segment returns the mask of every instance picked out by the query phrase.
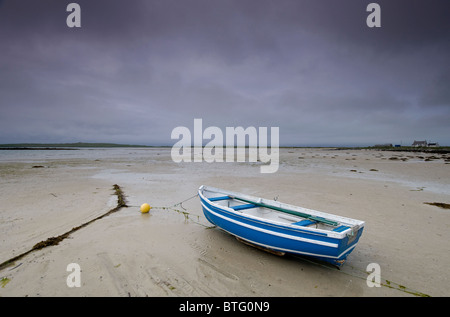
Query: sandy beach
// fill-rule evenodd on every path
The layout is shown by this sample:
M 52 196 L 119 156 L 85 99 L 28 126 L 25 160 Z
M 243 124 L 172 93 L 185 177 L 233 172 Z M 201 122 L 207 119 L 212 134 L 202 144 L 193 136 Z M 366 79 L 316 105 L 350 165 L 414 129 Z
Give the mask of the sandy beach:
M 450 203 L 450 156 L 432 154 L 367 150 L 341 150 L 318 148 L 280 148 L 280 168 L 275 174 L 260 174 L 259 163 L 175 163 L 171 160 L 170 148 L 87 149 L 76 151 L 32 151 L 12 153 L 0 152 L 0 264 L 29 250 L 37 243 L 62 234 L 111 210 L 118 204 L 113 185 L 117 183 L 125 194 L 127 206 L 74 232 L 58 244 L 31 252 L 0 270 L 0 296 L 248 296 L 420 296 L 450 296 L 450 210 L 426 204 L 430 202 Z M 271 199 L 277 196 L 279 201 L 365 221 L 364 232 L 356 248 L 340 270 L 292 256 L 279 257 L 240 243 L 233 237 L 208 223 L 204 216 L 196 192 L 201 184 L 208 185 Z M 381 287 L 368 287 L 366 267 L 371 263 L 377 263 L 381 270 Z M 67 265 L 75 262 L 81 269 L 81 287 L 69 287 Z M 138 208 L 143 202 L 155 207 L 143 215 Z

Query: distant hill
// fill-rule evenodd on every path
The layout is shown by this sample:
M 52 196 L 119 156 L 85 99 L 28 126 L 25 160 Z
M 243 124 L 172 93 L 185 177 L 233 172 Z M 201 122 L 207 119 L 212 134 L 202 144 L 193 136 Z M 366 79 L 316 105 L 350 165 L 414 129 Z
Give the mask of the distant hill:
M 27 143 L 5 144 L 0 144 L 0 148 L 110 148 L 131 147 L 150 147 L 152 146 L 138 145 L 119 144 L 111 143 L 92 143 L 78 142 L 76 143 Z

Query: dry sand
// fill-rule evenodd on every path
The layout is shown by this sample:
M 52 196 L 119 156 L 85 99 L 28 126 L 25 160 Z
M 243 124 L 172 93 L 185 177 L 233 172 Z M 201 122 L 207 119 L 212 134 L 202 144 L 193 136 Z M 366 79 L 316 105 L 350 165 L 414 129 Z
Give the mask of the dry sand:
M 129 207 L 101 219 L 75 232 L 57 245 L 34 251 L 0 270 L 0 296 L 415 296 L 420 294 L 450 296 L 450 211 L 423 202 L 450 202 L 450 164 L 441 158 L 423 161 L 432 154 L 398 153 L 369 150 L 298 149 L 281 149 L 279 171 L 273 174 L 260 174 L 258 163 L 172 163 L 169 148 L 158 149 L 129 149 L 127 155 L 121 158 L 70 157 L 54 159 L 51 153 L 38 163 L 28 160 L 0 161 L 0 263 L 31 249 L 36 243 L 61 234 L 114 208 L 117 202 L 112 186 L 117 183 L 125 193 Z M 203 216 L 198 198 L 193 198 L 174 208 L 153 208 L 149 214 L 140 214 L 139 205 L 145 202 L 157 207 L 168 207 L 195 195 L 202 183 L 266 198 L 278 197 L 279 201 L 366 221 L 365 230 L 360 241 L 343 268 L 339 270 L 291 256 L 279 257 L 242 244 L 218 228 L 212 228 Z M 365 269 L 370 262 L 380 264 L 382 287 L 367 287 Z M 68 288 L 66 280 L 70 273 L 66 271 L 68 263 L 78 263 L 81 269 L 81 287 Z

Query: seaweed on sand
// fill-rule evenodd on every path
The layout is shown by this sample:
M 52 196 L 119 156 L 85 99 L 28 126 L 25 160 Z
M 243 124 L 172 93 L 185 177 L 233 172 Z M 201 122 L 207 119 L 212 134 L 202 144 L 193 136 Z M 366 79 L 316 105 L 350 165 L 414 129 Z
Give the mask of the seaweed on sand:
M 450 204 L 437 202 L 424 202 L 424 204 L 426 204 L 439 207 L 445 209 L 450 209 Z
M 19 255 L 1 263 L 0 266 L 0 271 L 6 267 L 7 267 L 31 252 L 42 249 L 49 246 L 57 245 L 71 234 L 80 229 L 90 224 L 119 210 L 123 207 L 128 207 L 125 200 L 125 197 L 119 185 L 115 184 L 113 188 L 118 199 L 117 206 L 105 213 L 89 221 L 71 229 L 71 230 L 56 237 L 51 237 L 44 241 L 39 242 L 34 245 L 31 249 Z

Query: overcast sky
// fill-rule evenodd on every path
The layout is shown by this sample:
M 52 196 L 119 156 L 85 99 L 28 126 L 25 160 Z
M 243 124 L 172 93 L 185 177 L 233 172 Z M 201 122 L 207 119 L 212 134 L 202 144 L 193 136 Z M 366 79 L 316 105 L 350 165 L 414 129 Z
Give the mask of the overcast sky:
M 177 125 L 193 129 L 194 118 L 203 118 L 203 126 L 280 127 L 280 145 L 372 145 L 377 143 L 410 144 L 415 140 L 435 141 L 450 146 L 450 0 L 403 0 L 375 1 L 381 6 L 381 28 L 368 28 L 366 6 L 373 1 L 355 0 L 133 0 L 124 1 L 100 0 L 73 1 L 53 0 L 0 0 L 0 143 L 33 142 L 106 142 L 172 146 L 171 132 Z M 66 7 L 71 1 L 81 5 L 81 28 L 68 28 Z

